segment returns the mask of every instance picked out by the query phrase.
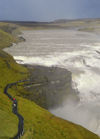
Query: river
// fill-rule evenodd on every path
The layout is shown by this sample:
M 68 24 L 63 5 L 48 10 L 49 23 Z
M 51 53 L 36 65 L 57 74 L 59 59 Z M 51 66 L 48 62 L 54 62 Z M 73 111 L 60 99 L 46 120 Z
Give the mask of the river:
M 67 69 L 72 72 L 72 86 L 77 92 L 77 89 L 79 93 L 77 93 L 79 100 L 80 101 L 76 102 L 75 103 L 71 97 L 65 101 L 62 105 L 53 109 L 48 110 L 55 115 L 61 117 L 65 119 L 81 125 L 95 133 L 100 135 L 100 36 L 96 35 L 97 34 L 76 31 L 72 30 L 36 30 L 34 31 L 23 31 L 23 37 L 27 40 L 24 42 L 22 42 L 18 44 L 13 44 L 13 46 L 9 48 L 6 48 L 5 51 L 11 54 L 17 62 L 22 64 L 41 65 L 49 67 L 54 66 L 62 68 Z

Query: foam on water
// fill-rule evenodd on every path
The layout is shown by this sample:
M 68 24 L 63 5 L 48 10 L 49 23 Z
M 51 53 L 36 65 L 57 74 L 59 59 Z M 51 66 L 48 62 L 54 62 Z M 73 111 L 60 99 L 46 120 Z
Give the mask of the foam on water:
M 56 52 L 51 55 L 36 57 L 17 56 L 14 56 L 15 60 L 19 63 L 24 64 L 32 64 L 48 66 L 56 66 L 65 68 L 70 70 L 71 71 L 72 71 L 73 82 L 75 82 L 80 93 L 80 99 L 81 101 L 85 101 L 89 102 L 90 101 L 94 101 L 97 99 L 99 99 L 100 89 L 100 85 L 99 87 L 100 81 L 100 77 L 99 72 L 96 72 L 96 70 L 100 71 L 100 54 L 95 51 L 100 51 L 100 46 L 95 44 L 93 45 L 95 46 L 87 45 L 83 45 L 88 47 L 83 51 L 77 51 L 61 53 L 56 53 Z M 79 71 L 79 74 L 76 75 L 76 71 Z M 94 69 L 95 68 L 97 69 Z

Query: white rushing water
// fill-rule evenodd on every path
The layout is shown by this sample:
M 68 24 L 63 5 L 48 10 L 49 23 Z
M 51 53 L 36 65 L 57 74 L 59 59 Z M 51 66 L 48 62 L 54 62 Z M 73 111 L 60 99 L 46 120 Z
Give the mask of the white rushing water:
M 77 102 L 77 103 L 70 99 L 70 100 L 65 102 L 62 106 L 55 109 L 53 109 L 49 110 L 54 114 L 63 118 L 79 124 L 87 128 L 95 133 L 100 134 L 100 107 L 99 109 L 100 103 L 100 43 L 99 36 L 98 36 L 94 34 L 86 33 L 75 31 L 57 30 L 53 31 L 53 30 L 46 31 L 40 30 L 42 31 L 25 31 L 23 35 L 27 42 L 23 42 L 13 46 L 14 47 L 6 48 L 5 51 L 6 51 L 14 56 L 15 60 L 19 63 L 26 64 L 50 66 L 56 66 L 61 67 L 67 69 L 72 72 L 72 84 L 74 89 L 78 89 L 78 95 L 81 101 Z

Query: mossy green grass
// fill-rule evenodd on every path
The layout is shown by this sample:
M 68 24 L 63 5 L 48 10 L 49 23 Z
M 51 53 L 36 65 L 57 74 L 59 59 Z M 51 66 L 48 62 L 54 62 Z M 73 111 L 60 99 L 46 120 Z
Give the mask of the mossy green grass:
M 11 44 L 15 42 L 15 41 L 14 37 L 10 34 L 6 32 L 4 32 L 4 31 L 0 29 L 0 49 L 10 46 Z

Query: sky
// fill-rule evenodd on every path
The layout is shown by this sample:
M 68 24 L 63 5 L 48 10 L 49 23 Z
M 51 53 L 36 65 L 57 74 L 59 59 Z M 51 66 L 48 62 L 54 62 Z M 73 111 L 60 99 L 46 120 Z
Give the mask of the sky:
M 88 18 L 100 18 L 100 0 L 0 0 L 0 20 L 13 20 L 30 21 L 52 21 L 58 19 L 71 19 Z

